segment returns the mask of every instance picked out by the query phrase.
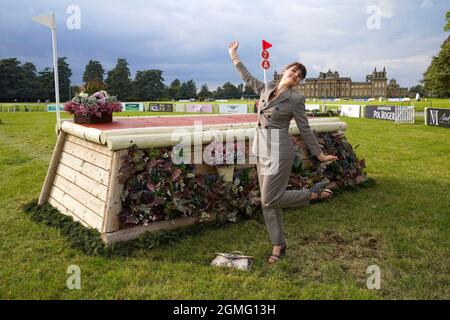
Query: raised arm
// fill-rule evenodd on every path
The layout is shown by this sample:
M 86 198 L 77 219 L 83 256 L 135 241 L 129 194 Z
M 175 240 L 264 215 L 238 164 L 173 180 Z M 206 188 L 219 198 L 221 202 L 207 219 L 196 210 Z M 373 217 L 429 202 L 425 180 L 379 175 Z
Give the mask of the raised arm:
M 250 86 L 256 94 L 260 94 L 264 89 L 264 83 L 253 76 L 251 74 L 248 70 L 240 60 L 237 54 L 237 49 L 239 45 L 239 41 L 232 41 L 229 46 L 229 53 L 233 63 L 240 74 L 242 79 L 246 82 L 246 84 Z

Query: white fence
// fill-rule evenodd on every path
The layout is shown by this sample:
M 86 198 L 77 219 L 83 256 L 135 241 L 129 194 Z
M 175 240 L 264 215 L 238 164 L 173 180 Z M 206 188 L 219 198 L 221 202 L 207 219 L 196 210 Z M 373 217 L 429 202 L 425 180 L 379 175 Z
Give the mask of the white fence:
M 415 107 L 413 106 L 399 106 L 395 108 L 395 123 L 398 124 L 402 124 L 406 123 L 410 124 L 411 123 L 415 123 Z

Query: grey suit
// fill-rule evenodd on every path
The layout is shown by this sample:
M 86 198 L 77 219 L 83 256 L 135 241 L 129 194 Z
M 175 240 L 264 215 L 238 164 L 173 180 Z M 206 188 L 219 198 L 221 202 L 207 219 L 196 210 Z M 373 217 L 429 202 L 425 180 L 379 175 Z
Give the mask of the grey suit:
M 282 225 L 282 208 L 304 206 L 309 203 L 310 195 L 306 190 L 286 190 L 293 164 L 293 147 L 288 130 L 291 121 L 294 117 L 304 142 L 313 156 L 319 155 L 322 150 L 310 127 L 305 112 L 305 99 L 302 94 L 292 89 L 288 89 L 269 102 L 270 95 L 276 87 L 276 81 L 270 81 L 266 85 L 251 75 L 243 63 L 239 62 L 236 67 L 242 78 L 260 97 L 258 108 L 257 126 L 253 143 L 252 151 L 257 157 L 258 178 L 260 187 L 262 208 L 266 225 L 273 245 L 281 245 L 285 243 Z

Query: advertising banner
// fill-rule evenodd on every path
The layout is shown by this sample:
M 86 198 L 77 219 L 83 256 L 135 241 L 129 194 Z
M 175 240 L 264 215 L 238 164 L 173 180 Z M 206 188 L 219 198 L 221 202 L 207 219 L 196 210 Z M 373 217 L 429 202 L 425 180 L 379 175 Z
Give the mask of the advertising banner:
M 367 118 L 379 119 L 395 121 L 395 106 L 389 106 L 371 105 L 367 105 L 365 106 L 364 117 Z
M 187 104 L 186 107 L 186 112 L 212 112 L 212 104 Z
M 219 111 L 220 113 L 239 114 L 244 114 L 248 113 L 248 108 L 247 104 L 219 104 Z
M 341 112 L 341 116 L 355 117 L 358 118 L 361 116 L 361 106 L 359 105 L 341 105 L 340 108 Z
M 434 108 L 426 108 L 425 113 L 425 124 L 427 125 L 438 126 L 448 128 L 450 128 L 450 109 Z
M 122 102 L 122 111 L 144 111 L 144 104 L 141 102 Z

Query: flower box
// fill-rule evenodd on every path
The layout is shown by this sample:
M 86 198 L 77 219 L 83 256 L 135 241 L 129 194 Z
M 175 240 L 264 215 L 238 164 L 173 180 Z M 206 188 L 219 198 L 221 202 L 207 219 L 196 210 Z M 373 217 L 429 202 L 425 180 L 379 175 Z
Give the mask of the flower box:
M 112 113 L 102 113 L 100 117 L 96 115 L 91 114 L 87 115 L 79 115 L 75 114 L 74 117 L 74 122 L 80 124 L 88 124 L 107 123 L 112 122 Z
M 112 113 L 122 111 L 122 104 L 113 96 L 109 96 L 106 91 L 99 91 L 90 96 L 85 93 L 79 93 L 70 101 L 66 102 L 64 105 L 64 110 L 74 115 L 74 122 L 78 124 L 92 124 L 112 122 Z

